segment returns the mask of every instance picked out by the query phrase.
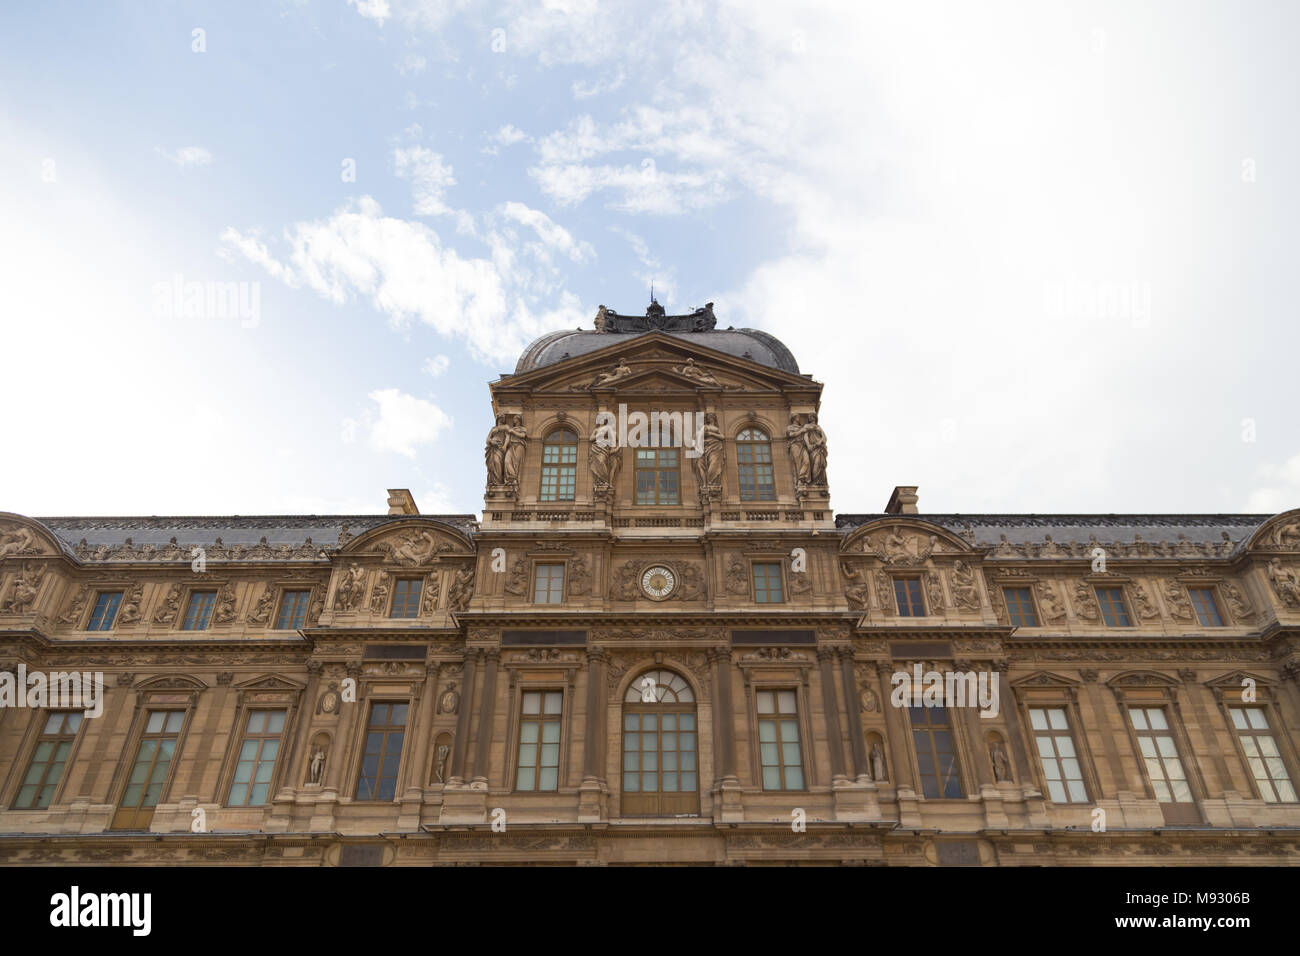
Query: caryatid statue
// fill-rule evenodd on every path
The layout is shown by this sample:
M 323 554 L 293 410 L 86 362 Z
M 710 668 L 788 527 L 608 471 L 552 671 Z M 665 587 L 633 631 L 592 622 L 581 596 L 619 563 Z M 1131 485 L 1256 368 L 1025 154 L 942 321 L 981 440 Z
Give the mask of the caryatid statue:
M 510 417 L 505 433 L 503 451 L 503 484 L 517 486 L 519 479 L 527 442 L 527 431 L 523 424 L 522 415 L 515 414 Z
M 502 414 L 497 416 L 495 424 L 487 436 L 485 448 L 485 461 L 489 486 L 499 486 L 504 484 L 505 446 L 509 429 L 506 415 Z
M 720 487 L 725 463 L 725 436 L 718 426 L 716 415 L 708 412 L 696 438 L 696 449 L 700 451 L 700 456 L 694 461 L 701 492 L 707 494 L 710 489 Z
M 597 488 L 616 488 L 622 464 L 622 450 L 617 443 L 617 438 L 609 425 L 598 424 L 590 436 L 589 459 L 589 469 L 593 478 L 593 485 Z

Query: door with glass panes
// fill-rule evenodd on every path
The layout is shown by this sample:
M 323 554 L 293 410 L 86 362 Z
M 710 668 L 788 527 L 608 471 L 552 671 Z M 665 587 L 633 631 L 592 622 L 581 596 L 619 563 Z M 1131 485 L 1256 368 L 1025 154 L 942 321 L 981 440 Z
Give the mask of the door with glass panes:
M 696 708 L 691 688 L 681 676 L 669 670 L 651 670 L 635 678 L 625 696 L 623 709 L 622 758 L 622 815 L 627 816 L 669 816 L 699 812 Z

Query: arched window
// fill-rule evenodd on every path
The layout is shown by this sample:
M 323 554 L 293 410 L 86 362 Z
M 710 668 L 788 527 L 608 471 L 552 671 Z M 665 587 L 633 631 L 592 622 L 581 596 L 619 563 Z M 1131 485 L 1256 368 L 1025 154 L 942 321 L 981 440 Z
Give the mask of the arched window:
M 742 501 L 775 500 L 771 449 L 769 435 L 757 428 L 746 428 L 739 433 L 736 440 L 740 496 Z
M 551 432 L 545 439 L 543 448 L 540 500 L 545 501 L 572 501 L 575 497 L 576 471 L 578 437 L 575 432 L 566 427 Z
M 680 675 L 670 670 L 649 670 L 634 680 L 625 695 L 623 710 L 622 785 L 622 815 L 666 816 L 699 811 L 698 790 L 697 737 L 695 701 L 690 686 Z

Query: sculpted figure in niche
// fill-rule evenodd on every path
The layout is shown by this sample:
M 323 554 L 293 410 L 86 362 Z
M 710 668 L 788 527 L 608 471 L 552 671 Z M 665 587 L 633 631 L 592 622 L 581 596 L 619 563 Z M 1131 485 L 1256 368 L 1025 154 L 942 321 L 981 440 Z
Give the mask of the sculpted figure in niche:
M 1139 617 L 1147 619 L 1155 618 L 1159 616 L 1159 611 L 1150 600 L 1141 583 L 1134 583 L 1132 590 L 1134 601 Z
M 505 592 L 521 597 L 527 589 L 528 581 L 528 562 L 526 558 L 518 557 L 514 563 L 509 573 L 505 588 Z
M 316 785 L 320 785 L 323 780 L 323 774 L 325 763 L 325 753 L 322 747 L 314 748 L 310 759 L 309 768 L 309 784 Z
M 251 624 L 262 625 L 267 624 L 273 609 L 275 597 L 275 588 L 268 584 L 253 611 L 249 613 L 248 619 Z M 154 617 L 156 622 L 159 616 L 165 611 L 165 604 Z
M 153 618 L 154 623 L 166 625 L 174 622 L 180 610 L 180 603 L 183 587 L 179 584 L 173 584 L 156 611 Z
M 511 416 L 506 435 L 504 451 L 504 483 L 508 485 L 517 485 L 526 448 L 527 438 L 527 432 L 523 424 L 523 419 L 521 415 L 516 414 Z
M 388 572 L 381 571 L 372 590 L 371 601 L 371 609 L 372 613 L 381 613 L 386 606 L 389 589 L 388 581 L 389 577 Z
M 67 611 L 58 619 L 61 624 L 72 625 L 78 622 L 80 618 L 89 595 L 89 587 L 83 584 L 74 597 Z
M 585 557 L 579 556 L 571 560 L 568 578 L 568 590 L 571 595 L 585 595 L 589 593 L 591 580 Z
M 593 383 L 593 387 L 605 386 L 616 382 L 633 374 L 633 370 L 627 366 L 625 359 L 620 359 L 616 367 L 609 371 L 599 374 Z
M 1191 620 L 1193 616 L 1190 602 L 1180 585 L 1173 581 L 1167 581 L 1165 587 L 1165 596 L 1170 608 L 1171 613 L 1174 618 L 1182 620 Z
M 682 601 L 703 600 L 706 596 L 704 578 L 698 565 L 688 564 L 682 568 L 682 587 L 680 593 Z
M 887 782 L 888 780 L 885 756 L 881 745 L 878 741 L 872 744 L 870 755 L 870 761 L 872 773 L 872 779 L 876 782 Z
M 499 486 L 504 484 L 504 465 L 506 437 L 509 430 L 507 416 L 503 414 L 497 416 L 495 424 L 487 436 L 485 447 L 485 463 L 487 471 L 487 478 L 489 486 Z
M 139 622 L 141 616 L 140 611 L 143 595 L 143 586 L 137 583 L 127 594 L 117 618 L 118 623 L 123 625 L 134 624 Z
M 445 772 L 450 749 L 447 745 L 443 744 L 437 747 L 435 765 L 435 775 L 438 783 L 445 783 Z
M 1049 622 L 1056 622 L 1064 619 L 1066 613 L 1064 607 L 1049 584 L 1040 581 L 1035 589 L 1044 612 L 1044 619 Z
M 694 462 L 702 494 L 711 489 L 720 486 L 724 470 L 725 454 L 725 436 L 718 426 L 716 415 L 708 412 L 704 417 L 704 423 L 697 436 L 697 447 L 702 453 Z
M 353 563 L 340 583 L 335 600 L 335 610 L 346 611 L 355 610 L 362 600 L 366 573 L 359 564 Z
M 1012 780 L 1010 760 L 1001 741 L 996 739 L 991 743 L 990 752 L 996 782 L 1007 782 Z

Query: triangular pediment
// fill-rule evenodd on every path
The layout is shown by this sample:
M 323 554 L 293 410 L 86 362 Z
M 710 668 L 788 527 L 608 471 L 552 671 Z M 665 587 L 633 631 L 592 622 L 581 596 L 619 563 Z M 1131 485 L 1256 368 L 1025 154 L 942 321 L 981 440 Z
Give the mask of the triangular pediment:
M 507 377 L 492 385 L 494 392 L 524 390 L 536 394 L 662 394 L 676 392 L 686 395 L 701 391 L 782 393 L 791 390 L 818 392 L 821 385 L 803 376 L 776 369 L 694 343 L 687 343 L 670 335 L 656 332 L 521 374 Z

